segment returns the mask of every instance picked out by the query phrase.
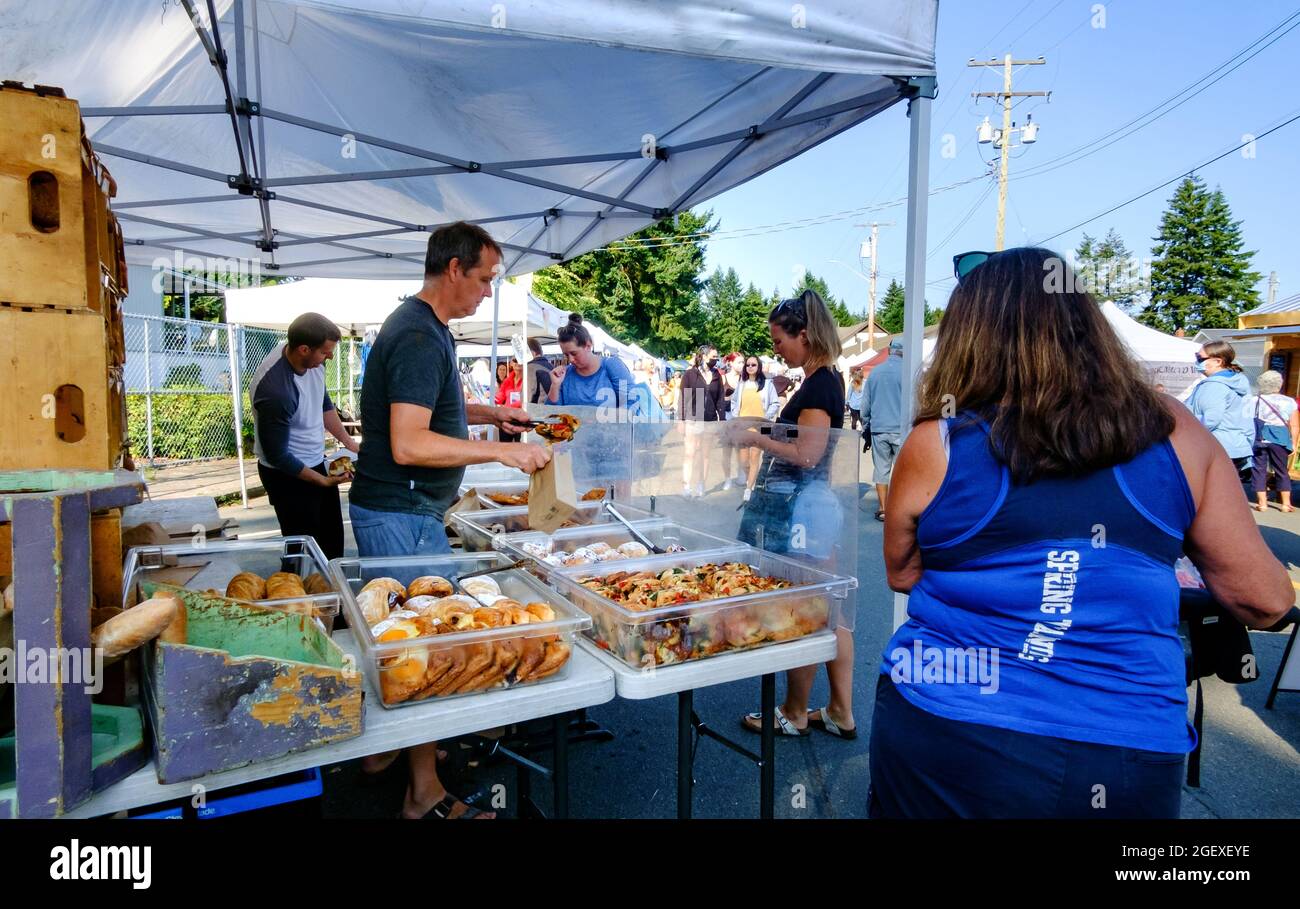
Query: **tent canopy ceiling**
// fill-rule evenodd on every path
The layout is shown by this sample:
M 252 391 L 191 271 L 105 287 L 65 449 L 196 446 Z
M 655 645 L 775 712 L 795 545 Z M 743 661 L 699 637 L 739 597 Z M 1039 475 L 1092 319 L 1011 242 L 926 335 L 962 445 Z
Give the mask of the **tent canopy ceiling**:
M 428 231 L 459 219 L 481 222 L 505 248 L 508 274 L 525 273 L 601 246 L 754 177 L 909 96 L 931 88 L 938 0 L 849 0 L 821 0 L 808 8 L 782 0 L 735 0 L 715 10 L 694 2 L 539 0 L 473 5 L 447 0 L 181 0 L 181 5 L 144 0 L 87 3 L 82 0 L 0 1 L 0 78 L 60 86 L 81 103 L 88 134 L 119 184 L 115 209 L 123 223 L 131 263 L 231 271 L 229 265 L 297 276 L 420 278 Z

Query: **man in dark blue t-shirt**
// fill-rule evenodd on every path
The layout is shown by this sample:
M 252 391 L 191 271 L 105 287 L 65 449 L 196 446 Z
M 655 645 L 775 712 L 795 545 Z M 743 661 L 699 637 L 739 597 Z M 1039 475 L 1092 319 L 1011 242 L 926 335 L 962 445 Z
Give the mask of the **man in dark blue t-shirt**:
M 520 409 L 466 403 L 456 364 L 455 343 L 447 323 L 473 314 L 491 291 L 501 263 L 501 248 L 483 228 L 461 222 L 435 230 L 429 240 L 423 289 L 403 301 L 384 323 L 368 358 L 361 398 L 362 443 L 348 504 L 351 522 L 360 557 L 450 554 L 443 522 L 445 511 L 453 501 L 468 464 L 498 462 L 532 473 L 550 461 L 550 451 L 541 445 L 469 440 L 468 424 L 493 424 L 506 433 L 525 433 L 528 414 Z M 436 743 L 410 748 L 410 784 L 402 811 L 404 817 L 471 817 L 479 813 L 448 794 L 437 776 Z M 395 752 L 366 759 L 366 772 L 377 772 L 397 757 Z

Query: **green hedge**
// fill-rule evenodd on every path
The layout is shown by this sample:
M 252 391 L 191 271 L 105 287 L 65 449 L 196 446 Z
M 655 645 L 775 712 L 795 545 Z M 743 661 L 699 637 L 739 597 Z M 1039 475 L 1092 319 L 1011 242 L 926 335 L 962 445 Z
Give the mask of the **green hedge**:
M 153 454 L 155 458 L 178 459 L 236 457 L 237 451 L 233 430 L 232 403 L 228 395 L 216 393 L 188 392 L 170 392 L 153 395 Z M 146 397 L 142 394 L 127 395 L 129 433 L 132 451 L 138 460 L 149 456 Z M 251 457 L 253 429 L 248 399 L 245 394 L 242 407 L 245 457 Z

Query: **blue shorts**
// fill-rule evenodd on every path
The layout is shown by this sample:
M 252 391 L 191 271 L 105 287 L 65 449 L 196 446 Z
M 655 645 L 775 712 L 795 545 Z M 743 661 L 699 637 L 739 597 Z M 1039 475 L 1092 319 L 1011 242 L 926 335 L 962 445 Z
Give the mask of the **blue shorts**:
M 373 510 L 349 503 L 350 522 L 360 558 L 450 554 L 452 550 L 448 540 L 443 519 L 429 515 Z
M 1074 741 L 943 718 L 917 707 L 900 694 L 889 676 L 881 675 L 878 682 L 869 753 L 871 782 L 868 798 L 868 815 L 873 818 L 1179 818 L 1185 755 Z

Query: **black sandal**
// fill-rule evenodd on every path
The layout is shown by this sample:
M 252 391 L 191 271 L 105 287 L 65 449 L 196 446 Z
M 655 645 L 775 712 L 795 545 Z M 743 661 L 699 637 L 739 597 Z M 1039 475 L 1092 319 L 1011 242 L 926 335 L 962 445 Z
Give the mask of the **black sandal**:
M 883 523 L 885 520 L 885 512 L 882 510 L 878 510 L 873 514 L 876 520 Z
M 451 820 L 472 819 L 484 813 L 479 809 L 465 803 L 465 812 L 452 819 L 451 814 L 455 805 L 459 800 L 448 793 L 436 803 L 423 815 L 421 819 Z M 403 813 L 399 811 L 398 819 L 405 819 Z

